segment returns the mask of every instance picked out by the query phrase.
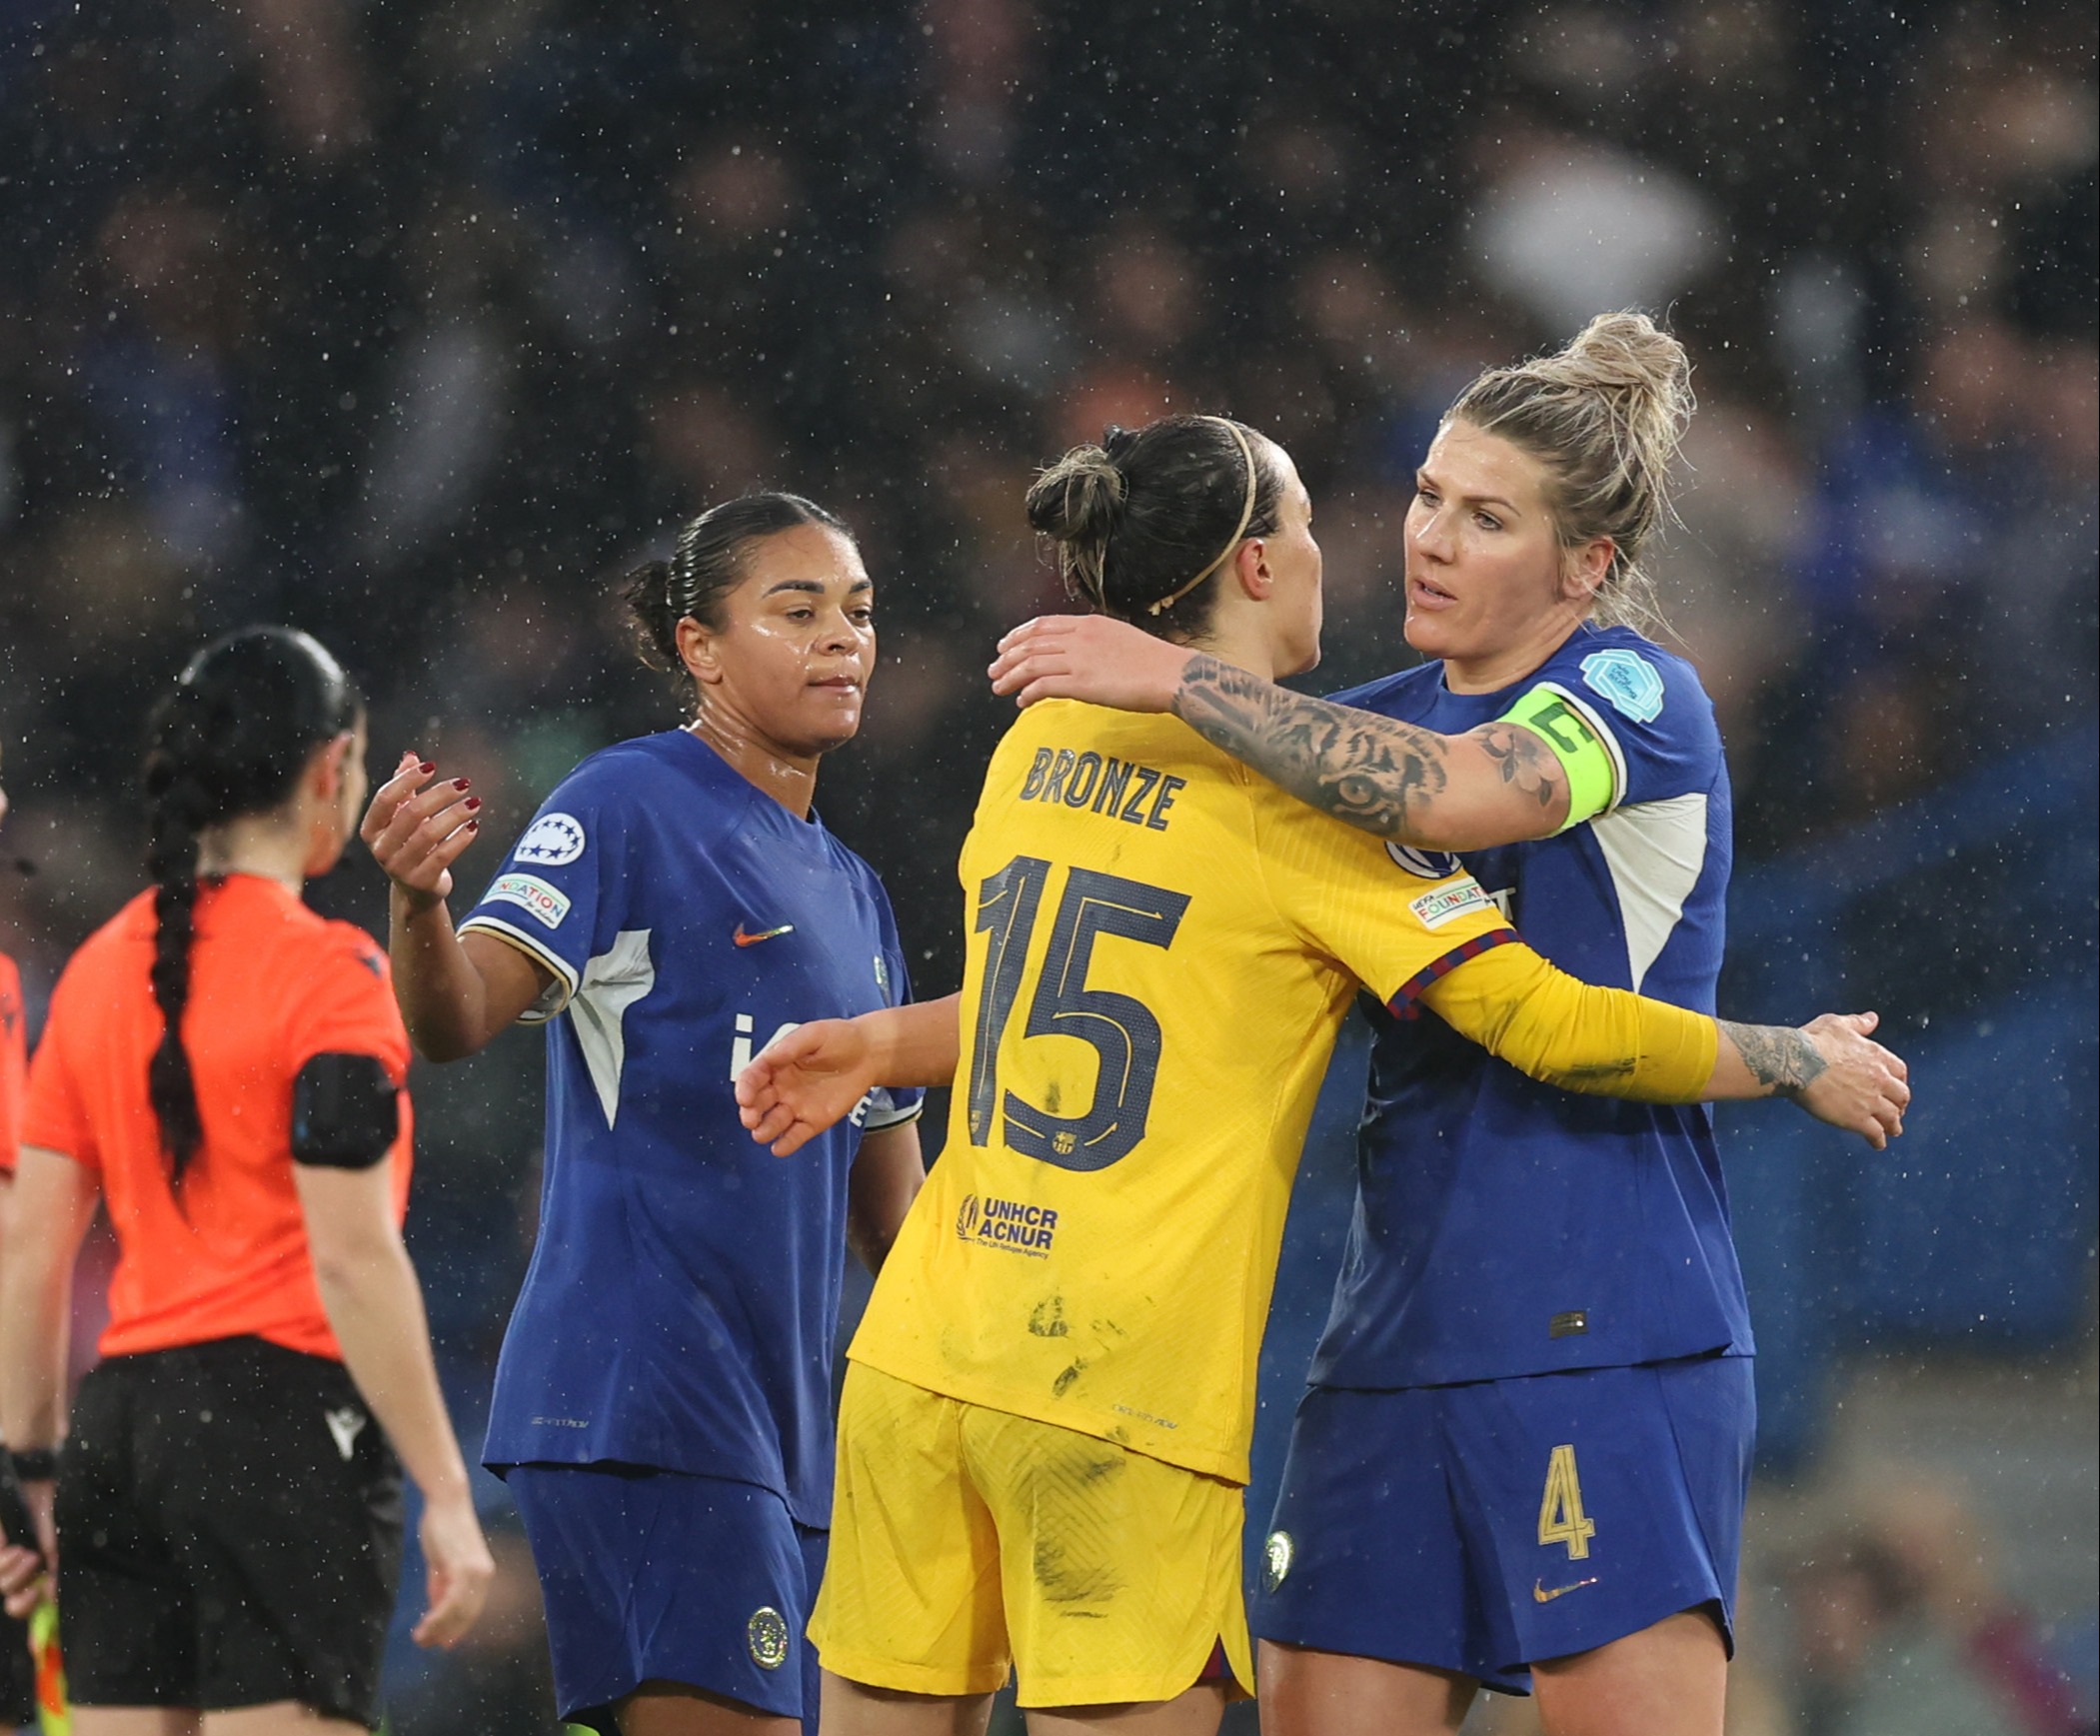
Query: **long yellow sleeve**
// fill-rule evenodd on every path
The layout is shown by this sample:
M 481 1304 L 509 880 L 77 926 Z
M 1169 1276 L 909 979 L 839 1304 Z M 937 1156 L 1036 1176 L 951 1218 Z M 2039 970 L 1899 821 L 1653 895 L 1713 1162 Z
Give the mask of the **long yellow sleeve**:
M 1454 968 L 1421 991 L 1420 999 L 1456 1030 L 1533 1078 L 1576 1092 L 1666 1103 L 1688 1103 L 1705 1099 L 1717 1056 L 1718 1031 L 1713 1018 L 1620 989 L 1590 985 L 1564 973 L 1523 943 L 1496 945 Z

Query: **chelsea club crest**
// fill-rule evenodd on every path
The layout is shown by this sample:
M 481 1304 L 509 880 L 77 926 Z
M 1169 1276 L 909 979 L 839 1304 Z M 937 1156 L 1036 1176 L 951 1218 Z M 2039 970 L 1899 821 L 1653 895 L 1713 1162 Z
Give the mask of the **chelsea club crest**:
M 779 1669 L 787 1659 L 790 1646 L 789 1628 L 782 1614 L 771 1606 L 762 1606 L 751 1615 L 747 1624 L 747 1640 L 750 1654 L 756 1664 L 769 1671 Z
M 1264 1591 L 1271 1593 L 1276 1591 L 1290 1571 L 1294 1556 L 1294 1543 L 1288 1531 L 1277 1530 L 1269 1534 L 1264 1549 L 1262 1582 Z

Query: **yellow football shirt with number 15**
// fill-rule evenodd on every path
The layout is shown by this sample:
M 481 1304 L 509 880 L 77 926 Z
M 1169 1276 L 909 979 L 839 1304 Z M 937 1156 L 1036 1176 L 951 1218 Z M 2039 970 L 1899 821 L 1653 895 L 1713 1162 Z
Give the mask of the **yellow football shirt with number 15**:
M 1399 1007 L 1451 965 L 1514 935 L 1470 875 L 1425 878 L 1377 840 L 1312 811 L 1212 748 L 1178 720 L 1051 701 L 1029 708 L 995 753 L 960 867 L 971 927 L 962 1008 L 962 1053 L 947 1144 L 885 1265 L 850 1356 L 939 1394 L 1095 1435 L 1175 1465 L 1243 1484 L 1247 1478 L 1257 1359 L 1291 1184 L 1312 1105 L 1339 1025 L 1360 986 Z

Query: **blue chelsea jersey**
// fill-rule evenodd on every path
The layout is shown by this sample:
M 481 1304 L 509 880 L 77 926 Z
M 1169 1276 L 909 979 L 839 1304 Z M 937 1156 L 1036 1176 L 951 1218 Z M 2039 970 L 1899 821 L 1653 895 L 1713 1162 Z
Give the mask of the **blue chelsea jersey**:
M 1752 1353 L 1751 1333 L 1709 1110 L 1571 1094 L 1533 1081 L 1456 1034 L 1428 1011 L 1404 1026 L 1378 1010 L 1360 1152 L 1357 1204 L 1332 1309 L 1310 1376 L 1316 1384 L 1387 1389 L 1624 1364 L 1710 1352 Z M 1593 983 L 1627 988 L 1711 1014 L 1723 948 L 1724 906 L 1732 853 L 1730 792 L 1713 710 L 1690 666 L 1628 630 L 1581 628 L 1533 675 L 1496 694 L 1454 695 L 1433 663 L 1335 697 L 1336 701 L 1451 735 L 1494 721 L 1537 683 L 1550 683 L 1588 718 L 1613 754 L 1616 789 L 1608 811 L 1552 839 L 1463 853 L 1463 862 L 1533 947 L 1567 972 Z M 1447 857 L 1392 848 L 1427 876 L 1449 872 Z
M 780 1492 L 801 1524 L 828 1525 L 832 1468 L 831 1372 L 844 1257 L 849 1170 L 864 1131 L 912 1118 L 920 1092 L 874 1092 L 851 1118 L 783 1160 L 753 1141 L 737 1116 L 733 1074 L 785 1026 L 901 1003 L 909 991 L 892 912 L 875 873 L 816 822 L 798 819 L 685 730 L 615 745 L 581 764 L 544 804 L 461 930 L 491 931 L 536 958 L 556 979 L 529 1017 L 549 1020 L 546 1148 L 539 1239 L 502 1348 L 484 1457 L 490 1465 L 619 1461 L 747 1481 Z

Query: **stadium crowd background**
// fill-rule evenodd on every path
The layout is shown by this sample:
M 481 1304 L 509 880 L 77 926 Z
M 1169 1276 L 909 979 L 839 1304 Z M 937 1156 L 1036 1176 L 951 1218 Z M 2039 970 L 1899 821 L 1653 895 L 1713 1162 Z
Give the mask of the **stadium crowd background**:
M 675 699 L 627 655 L 605 581 L 664 548 L 676 520 L 757 484 L 797 487 L 853 522 L 878 585 L 886 657 L 862 741 L 827 767 L 820 807 L 887 879 L 925 992 L 961 971 L 953 862 L 1003 709 L 980 674 L 1001 630 L 1060 601 L 1019 513 L 1027 477 L 1071 442 L 1172 409 L 1229 409 L 1288 445 L 1314 493 L 1328 582 L 1326 689 L 1412 662 L 1398 632 L 1398 525 L 1436 413 L 1475 368 L 1563 338 L 1601 308 L 1664 309 L 1693 352 L 1702 403 L 1663 598 L 1719 706 L 1738 797 L 1735 1013 L 1798 1017 L 1829 1004 L 1878 1004 L 1921 1073 L 1911 1137 L 1884 1161 L 1744 1113 L 1730 1170 L 1759 1325 L 1767 1471 L 1752 1517 L 1753 1596 L 1733 1719 L 1743 1733 L 2065 1736 L 2094 1727 L 2094 786 L 2096 393 L 2094 37 L 2086 8 L 1743 0 L 1584 6 L 1318 0 L 1092 7 L 997 0 L 649 7 L 624 0 L 146 0 L 110 9 L 7 0 L 0 17 L 0 730 L 13 816 L 0 868 L 0 944 L 21 958 L 33 1014 L 69 948 L 141 881 L 130 789 L 146 702 L 206 635 L 255 619 L 305 626 L 341 654 L 372 698 L 375 765 L 411 746 L 476 780 L 501 840 L 584 752 L 675 720 Z M 538 1041 L 515 1034 L 479 1060 L 418 1077 L 420 1168 L 410 1230 L 469 1441 L 533 1232 Z M 402 1651 L 393 1719 L 400 1736 L 546 1729 L 544 1664 L 521 1542 L 500 1533 L 504 1589 L 470 1649 L 437 1663 Z M 1337 1095 L 1313 1139 L 1265 1365 L 1264 1416 L 1281 1420 L 1322 1309 L 1348 1186 L 1348 1106 Z M 381 878 L 359 856 L 320 894 L 330 912 L 384 924 Z M 1281 1437 L 1272 1426 L 1248 1513 L 1258 1534 Z

